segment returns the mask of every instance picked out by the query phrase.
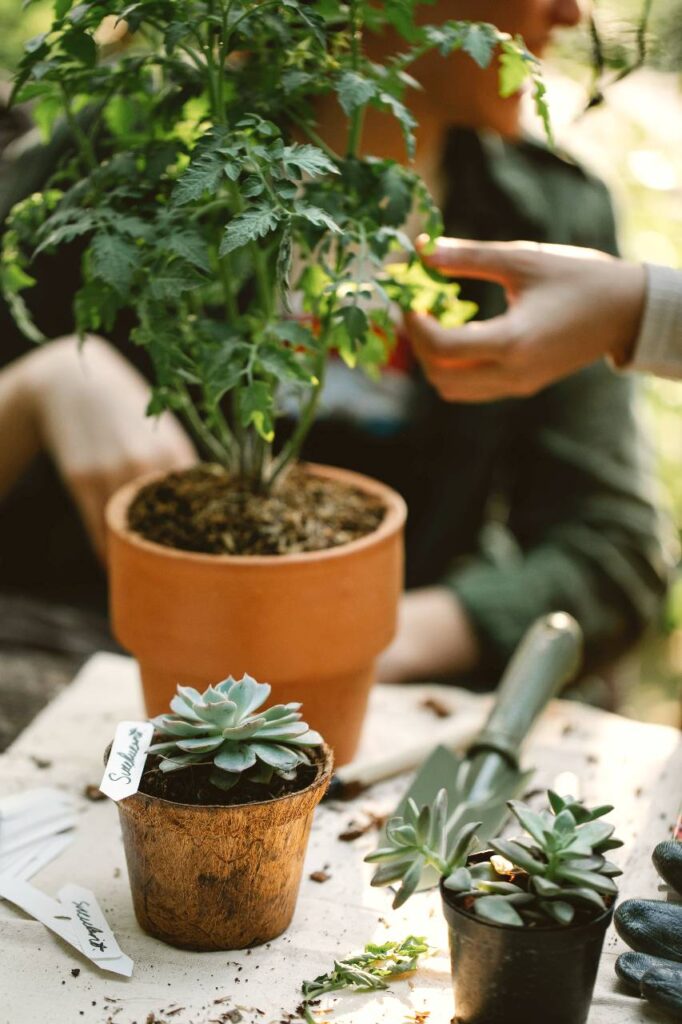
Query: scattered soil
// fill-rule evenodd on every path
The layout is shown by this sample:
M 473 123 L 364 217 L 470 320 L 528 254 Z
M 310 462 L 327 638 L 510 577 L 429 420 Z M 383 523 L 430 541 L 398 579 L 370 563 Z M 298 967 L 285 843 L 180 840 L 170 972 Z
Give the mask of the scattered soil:
M 432 712 L 437 718 L 443 718 L 450 717 L 452 713 L 452 709 L 450 708 L 441 701 L 434 698 L 429 698 L 421 701 L 421 707 Z
M 321 870 L 317 870 L 310 873 L 309 878 L 313 881 L 319 883 L 323 883 L 327 881 L 332 877 L 327 871 Z
M 159 755 L 149 755 L 139 787 L 140 792 L 166 800 L 185 804 L 209 806 L 213 805 L 230 806 L 264 801 L 300 791 L 313 782 L 319 769 L 316 764 L 299 766 L 295 780 L 287 781 L 276 775 L 268 785 L 252 782 L 244 776 L 233 789 L 225 791 L 215 786 L 209 781 L 212 764 L 192 765 L 175 772 L 162 772 L 158 767 L 160 760 Z
M 83 790 L 83 796 L 87 799 L 93 802 L 98 802 L 107 799 L 107 796 L 101 791 L 97 785 L 93 784 L 87 784 Z
M 214 554 L 256 555 L 286 554 L 329 549 L 360 538 L 376 530 L 385 515 L 385 507 L 379 498 L 335 481 L 311 475 L 300 466 L 294 466 L 276 485 L 271 494 L 254 494 L 241 480 L 232 477 L 218 465 L 203 465 L 187 471 L 173 473 L 144 487 L 131 504 L 128 514 L 128 526 L 146 539 L 177 549 Z

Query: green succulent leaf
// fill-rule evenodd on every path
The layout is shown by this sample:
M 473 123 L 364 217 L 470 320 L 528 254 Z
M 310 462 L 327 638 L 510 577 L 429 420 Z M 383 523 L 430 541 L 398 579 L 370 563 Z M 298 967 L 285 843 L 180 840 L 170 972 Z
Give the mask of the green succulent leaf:
M 474 905 L 474 913 L 484 920 L 503 925 L 515 927 L 522 927 L 524 922 L 521 916 L 504 896 L 492 895 L 478 898 Z
M 473 882 L 471 872 L 465 867 L 459 867 L 446 877 L 443 884 L 446 889 L 455 892 L 463 892 L 468 891 L 472 888 Z

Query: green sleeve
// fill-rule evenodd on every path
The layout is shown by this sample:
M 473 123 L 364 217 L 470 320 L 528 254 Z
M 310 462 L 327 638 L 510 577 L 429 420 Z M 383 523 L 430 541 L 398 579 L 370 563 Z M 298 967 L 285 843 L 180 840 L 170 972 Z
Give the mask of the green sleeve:
M 464 607 L 479 637 L 483 654 L 482 670 L 498 675 L 534 618 L 554 610 L 566 610 L 575 616 L 585 633 L 587 669 L 616 657 L 635 642 L 643 627 L 656 613 L 667 583 L 668 565 L 656 503 L 652 461 L 639 426 L 634 391 L 638 385 L 599 363 L 549 388 L 522 404 L 522 424 L 513 449 L 507 524 L 517 544 L 515 557 L 497 565 L 482 556 L 447 580 Z

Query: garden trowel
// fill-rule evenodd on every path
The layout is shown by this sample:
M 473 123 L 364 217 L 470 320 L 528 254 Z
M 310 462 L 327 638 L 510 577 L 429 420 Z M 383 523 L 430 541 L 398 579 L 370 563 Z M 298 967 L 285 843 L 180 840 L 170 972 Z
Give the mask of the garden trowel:
M 536 621 L 528 631 L 513 656 L 499 685 L 495 703 L 485 724 L 461 758 L 444 746 L 437 746 L 423 764 L 394 814 L 402 815 L 408 800 L 412 798 L 419 807 L 432 803 L 440 789 L 447 789 L 449 810 L 448 833 L 458 829 L 465 823 L 478 820 L 482 823 L 476 834 L 483 843 L 497 834 L 508 814 L 507 802 L 523 791 L 534 770 L 521 770 L 519 759 L 521 745 L 536 719 L 549 702 L 576 673 L 581 662 L 582 634 L 577 622 L 567 613 L 554 613 Z M 436 884 L 437 878 L 433 869 L 426 869 L 420 888 Z

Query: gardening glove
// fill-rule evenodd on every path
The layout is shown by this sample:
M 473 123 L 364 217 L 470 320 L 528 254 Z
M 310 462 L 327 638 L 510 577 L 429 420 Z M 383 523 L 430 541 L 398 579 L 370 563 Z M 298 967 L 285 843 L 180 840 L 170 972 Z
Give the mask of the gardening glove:
M 616 931 L 635 952 L 623 953 L 616 962 L 616 974 L 631 988 L 653 1005 L 669 1014 L 673 1019 L 682 1020 L 682 904 L 659 900 L 631 899 L 618 906 L 614 916 Z M 682 897 L 682 842 L 671 840 L 660 843 L 655 849 L 652 858 L 659 875 Z

